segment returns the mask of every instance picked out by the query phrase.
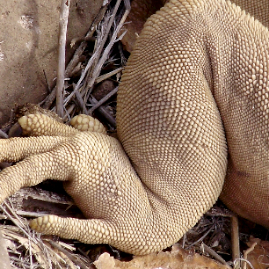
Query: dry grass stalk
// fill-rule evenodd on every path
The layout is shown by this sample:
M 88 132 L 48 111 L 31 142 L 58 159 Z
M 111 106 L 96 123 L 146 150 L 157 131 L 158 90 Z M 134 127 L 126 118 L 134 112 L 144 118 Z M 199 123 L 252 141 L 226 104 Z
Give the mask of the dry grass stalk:
M 61 5 L 60 15 L 59 26 L 59 38 L 58 59 L 57 80 L 57 86 L 56 84 L 57 89 L 56 94 L 56 106 L 57 114 L 62 118 L 64 114 L 63 109 L 63 99 L 64 91 L 65 69 L 65 54 L 66 42 L 67 30 L 68 20 L 69 14 L 70 0 L 62 0 Z

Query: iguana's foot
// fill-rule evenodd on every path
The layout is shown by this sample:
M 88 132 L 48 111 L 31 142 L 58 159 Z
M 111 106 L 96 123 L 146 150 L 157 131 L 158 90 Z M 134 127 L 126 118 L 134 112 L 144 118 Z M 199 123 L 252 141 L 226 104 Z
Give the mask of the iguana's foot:
M 0 174 L 0 202 L 23 187 L 35 185 L 47 179 L 52 179 L 64 181 L 64 188 L 72 197 L 77 205 L 88 219 L 63 218 L 51 215 L 32 220 L 29 225 L 37 231 L 47 234 L 53 234 L 65 238 L 72 238 L 91 244 L 108 243 L 124 251 L 139 254 L 144 254 L 158 250 L 171 244 L 164 229 L 162 238 L 155 237 L 154 232 L 158 225 L 154 225 L 153 213 L 147 195 L 140 181 L 131 165 L 120 144 L 117 140 L 106 135 L 104 126 L 97 120 L 85 115 L 76 116 L 71 122 L 75 128 L 63 124 L 45 115 L 39 114 L 30 114 L 19 119 L 20 124 L 24 132 L 32 136 L 27 138 L 13 138 L 0 140 L 0 161 L 20 162 L 3 170 Z

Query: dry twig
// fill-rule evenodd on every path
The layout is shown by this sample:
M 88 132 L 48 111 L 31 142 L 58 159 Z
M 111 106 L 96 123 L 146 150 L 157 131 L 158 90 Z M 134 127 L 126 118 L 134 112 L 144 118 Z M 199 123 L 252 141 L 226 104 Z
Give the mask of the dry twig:
M 126 9 L 126 10 L 120 21 L 118 25 L 114 31 L 110 40 L 103 52 L 103 48 L 107 40 L 109 31 L 114 23 L 116 14 L 118 10 L 121 0 L 118 0 L 113 10 L 112 15 L 107 16 L 103 23 L 106 25 L 100 28 L 105 31 L 99 33 L 102 35 L 97 36 L 95 50 L 93 54 L 82 73 L 81 76 L 74 89 L 70 94 L 64 101 L 65 108 L 75 95 L 79 97 L 79 99 L 84 98 L 84 102 L 89 99 L 89 94 L 88 90 L 91 89 L 94 84 L 99 76 L 101 69 L 105 63 L 109 55 L 113 45 L 121 39 L 122 35 L 117 39 L 118 34 L 122 27 L 131 9 Z M 83 86 L 82 83 L 84 80 L 86 76 L 86 84 L 85 81 Z M 79 95 L 75 94 L 78 92 L 82 93 Z
M 247 249 L 244 253 L 243 260 L 242 258 L 242 263 L 243 267 L 241 268 L 245 269 L 247 268 L 247 264 L 249 264 L 251 268 L 253 268 L 254 269 L 252 265 L 248 260 L 248 257 L 247 257 L 250 252 L 252 252 L 257 244 L 257 242 L 254 242 L 251 246 L 251 247 Z
M 105 107 L 101 106 L 102 107 L 97 108 L 98 112 L 100 112 L 102 115 L 110 125 L 114 128 L 116 128 L 116 121 L 114 117 L 109 113 Z M 94 105 L 98 103 L 98 101 L 92 96 L 89 98 L 91 103 L 94 104 Z
M 79 62 L 80 58 L 84 51 L 87 45 L 87 41 L 83 41 L 79 46 L 76 51 L 71 60 L 67 66 L 65 72 L 65 77 L 69 77 L 71 73 L 75 67 Z M 91 38 L 96 30 L 97 26 L 103 18 L 107 9 L 107 5 L 103 6 L 90 27 L 90 29 L 87 33 L 85 38 Z M 54 87 L 52 91 L 40 104 L 41 105 L 44 103 L 43 107 L 48 110 L 56 98 L 56 87 Z
M 93 77 L 87 77 L 87 81 L 84 85 L 85 96 L 89 97 L 88 96 L 87 91 L 93 87 L 95 81 L 99 75 L 102 67 L 104 64 L 111 50 L 113 45 L 117 42 L 121 40 L 121 38 L 125 35 L 125 31 L 118 39 L 118 35 L 122 27 L 125 22 L 130 11 L 131 10 L 127 8 L 118 25 L 113 34 L 109 43 L 105 49 L 99 61 L 96 65 L 93 71 L 92 76 Z M 119 0 L 117 1 L 120 2 Z M 114 18 L 113 21 L 114 23 Z
M 219 255 L 211 248 L 205 244 L 203 242 L 201 245 L 202 252 L 206 252 L 216 259 L 216 260 L 225 265 L 229 268 L 231 269 L 231 268 L 223 258 Z
M 88 73 L 87 73 L 89 69 L 95 67 L 95 62 L 99 59 L 102 52 L 105 44 L 107 40 L 109 32 L 114 22 L 117 11 L 122 0 L 117 0 L 117 2 L 113 10 L 113 12 L 111 16 L 109 14 L 110 19 L 108 21 L 108 16 L 104 18 L 104 22 L 102 23 L 106 26 L 102 28 L 105 29 L 105 33 L 97 38 L 96 41 L 97 47 L 96 45 L 95 50 L 93 54 L 82 73 L 80 78 L 71 94 L 66 98 L 65 103 L 65 107 L 67 103 L 69 103 L 73 96 L 81 87 L 82 82 Z M 107 58 L 107 55 L 104 57 Z
M 88 267 L 84 262 L 83 263 L 81 259 L 77 258 L 77 256 L 69 254 L 71 253 L 65 249 L 58 244 L 51 240 L 47 241 L 54 247 L 56 248 L 63 253 L 72 261 L 82 269 L 88 269 Z
M 65 54 L 66 40 L 67 30 L 69 11 L 70 4 L 70 0 L 62 0 L 61 5 L 60 17 L 59 24 L 59 41 L 58 60 L 57 79 L 56 106 L 56 110 L 59 116 L 63 117 L 64 114 L 63 107 L 64 83 L 65 75 Z
M 123 67 L 120 67 L 106 74 L 100 76 L 96 79 L 95 83 L 97 84 L 103 81 L 108 79 L 113 76 L 119 73 L 123 70 Z
M 238 220 L 237 216 L 232 216 L 231 219 L 231 233 L 232 251 L 232 257 L 233 261 L 240 258 L 240 254 L 239 237 L 239 229 Z
M 0 129 L 0 137 L 2 138 L 6 138 L 4 139 L 8 138 L 8 136 L 5 132 Z
M 92 107 L 88 112 L 89 115 L 92 115 L 93 111 L 98 108 L 108 100 L 114 95 L 117 93 L 118 89 L 118 87 L 115 88 L 109 93 L 96 103 L 92 106 Z

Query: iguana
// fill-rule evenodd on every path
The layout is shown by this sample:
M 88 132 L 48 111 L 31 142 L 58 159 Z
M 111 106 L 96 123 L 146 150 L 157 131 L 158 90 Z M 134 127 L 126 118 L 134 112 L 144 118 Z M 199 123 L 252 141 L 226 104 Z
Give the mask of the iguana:
M 64 125 L 45 115 L 37 113 L 24 116 L 18 120 L 22 127 L 31 137 L 0 140 L 0 161 L 22 161 L 3 170 L 0 175 L 0 202 L 21 188 L 34 185 L 48 178 L 64 181 L 64 187 L 88 219 L 84 220 L 46 216 L 30 221 L 31 228 L 46 234 L 54 234 L 66 238 L 73 238 L 89 244 L 108 243 L 126 252 L 141 255 L 161 250 L 173 244 L 183 236 L 215 202 L 219 196 L 233 210 L 240 215 L 269 228 L 269 178 L 268 139 L 269 121 L 269 33 L 266 27 L 231 2 L 222 0 L 171 0 L 159 11 L 148 19 L 137 41 L 124 72 L 118 93 L 117 118 L 119 141 L 107 135 L 104 128 L 98 121 L 86 116 L 78 116 L 71 122 L 74 128 Z

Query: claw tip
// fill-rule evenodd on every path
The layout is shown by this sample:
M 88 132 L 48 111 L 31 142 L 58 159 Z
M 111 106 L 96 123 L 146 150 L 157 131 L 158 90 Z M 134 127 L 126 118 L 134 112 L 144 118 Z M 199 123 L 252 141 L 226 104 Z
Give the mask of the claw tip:
M 18 121 L 21 127 L 24 129 L 27 127 L 27 117 L 26 116 L 22 116 L 22 117 L 18 119 Z

